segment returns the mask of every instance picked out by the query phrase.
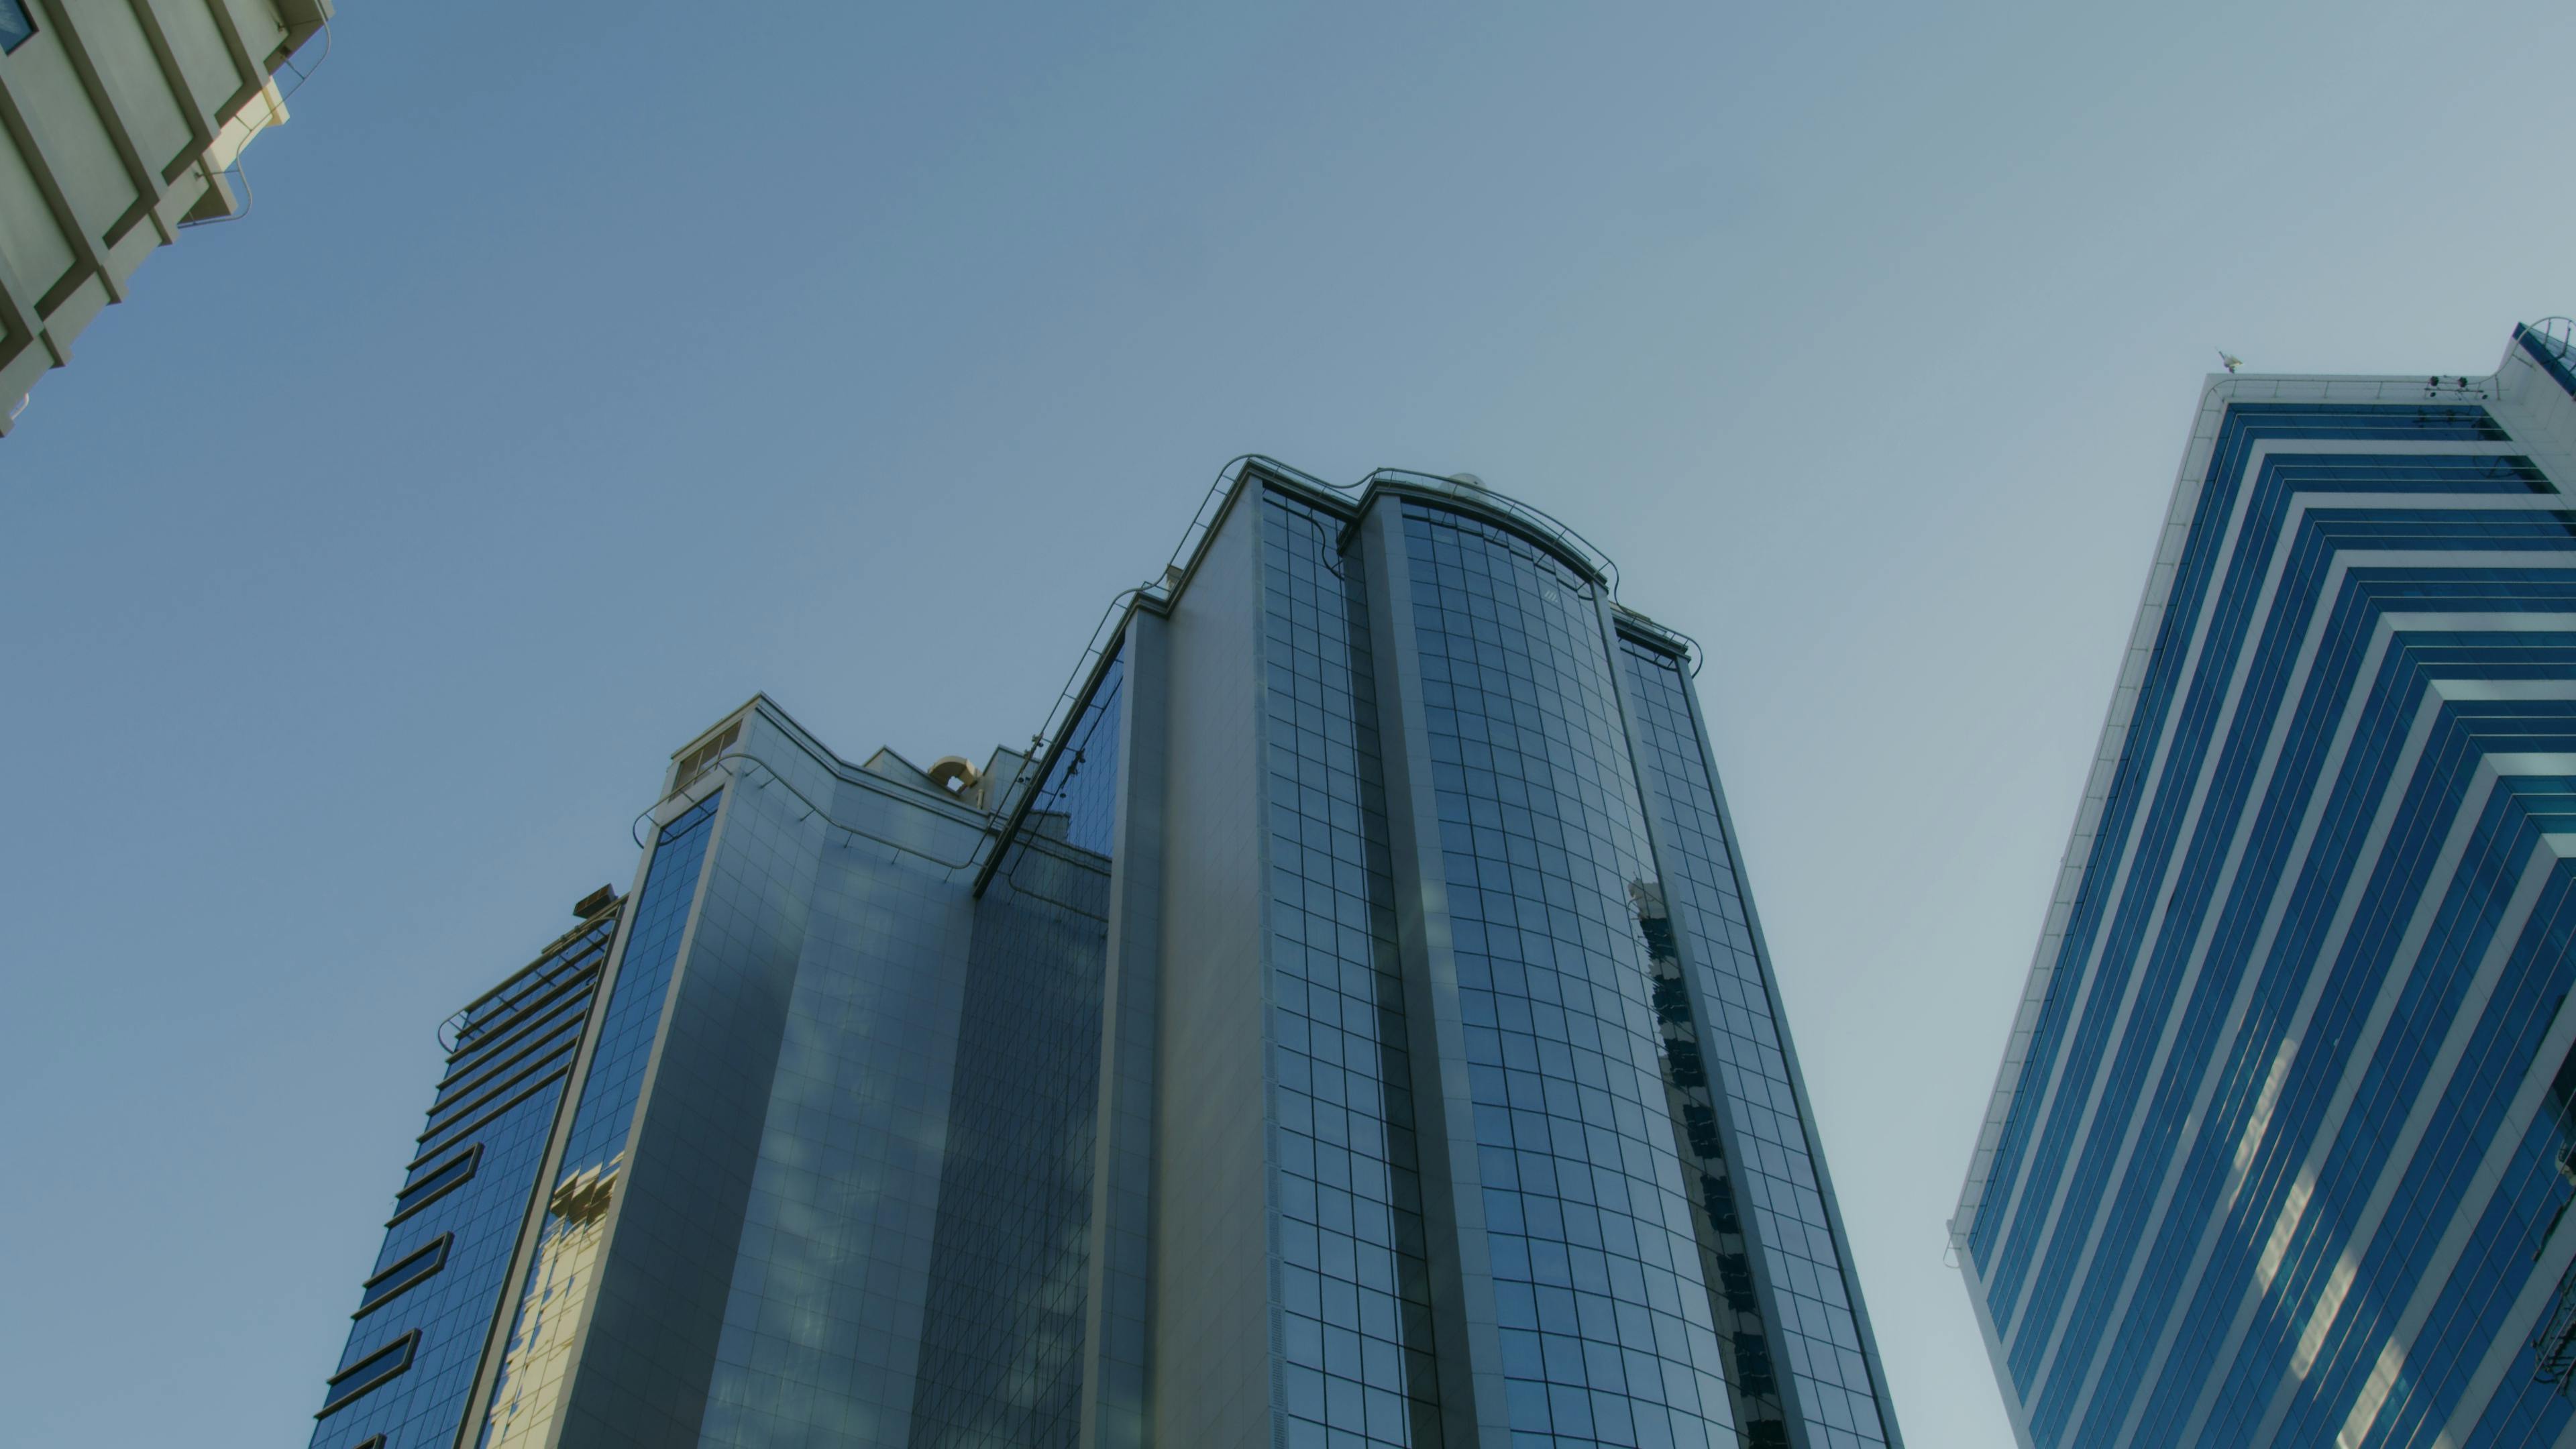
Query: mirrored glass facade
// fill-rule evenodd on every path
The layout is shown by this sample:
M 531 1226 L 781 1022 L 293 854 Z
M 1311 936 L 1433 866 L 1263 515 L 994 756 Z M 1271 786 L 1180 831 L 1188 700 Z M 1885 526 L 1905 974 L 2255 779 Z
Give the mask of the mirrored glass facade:
M 603 1216 L 612 1197 L 650 1048 L 657 1030 L 722 795 L 707 796 L 659 831 L 639 908 L 609 995 L 542 1222 L 538 1252 L 527 1268 L 500 1371 L 500 1390 L 479 1438 L 487 1446 L 538 1442 L 556 1417 L 573 1338 L 589 1298 Z
M 1824 1430 L 1823 1443 L 1873 1445 L 1889 1442 L 1858 1312 L 1859 1293 L 1844 1259 L 1776 1001 L 1763 963 L 1682 658 L 1653 642 L 1623 636 L 1621 647 L 1644 786 L 1656 820 L 1667 901 L 1680 921 L 1679 941 L 1691 954 L 1706 1015 L 1692 1045 L 1707 1053 L 1712 1088 L 1723 1094 L 1735 1141 L 1731 1161 L 1693 1138 L 1703 1193 L 1718 1232 L 1714 1268 L 1738 1319 L 1727 1339 L 1744 1359 L 1783 1353 L 1796 1401 Z M 1737 1254 L 1761 1251 L 1772 1295 L 1765 1324 L 1743 1319 L 1752 1274 Z M 1729 1231 L 1726 1220 L 1750 1213 L 1751 1232 Z
M 991 1443 L 1069 1449 L 1077 1444 L 1103 987 L 1124 699 L 1122 661 L 1114 656 L 1074 724 L 976 906 L 937 1232 L 934 1241 L 912 1443 L 920 1449 L 970 1449 Z
M 1408 502 L 1404 517 L 1433 781 L 1466 1038 L 1479 1166 L 1512 1430 L 1559 1444 L 1722 1444 L 1735 1428 L 1667 1095 L 1668 1054 L 1651 1000 L 1656 976 L 1638 902 L 1659 897 L 1593 586 L 1537 546 L 1474 517 Z
M 701 984 L 710 1000 L 757 999 L 761 1004 L 707 1033 L 706 1072 L 732 1078 L 733 1101 L 695 1125 L 708 1140 L 730 1128 L 728 1172 L 747 1172 L 740 1199 L 711 1190 L 699 1171 L 674 1194 L 723 1249 L 698 1270 L 723 1296 L 667 1315 L 677 1329 L 702 1336 L 717 1318 L 712 1350 L 675 1332 L 644 1342 L 652 1354 L 713 1356 L 704 1414 L 646 1441 L 746 1447 L 809 1443 L 904 1444 L 910 1421 L 958 1042 L 960 996 L 973 924 L 969 844 L 981 831 L 871 773 L 828 771 L 797 733 L 766 716 L 746 720 L 735 790 L 764 802 L 762 848 L 725 881 L 729 940 L 723 953 L 692 954 L 687 968 L 718 967 Z M 720 866 L 733 856 L 731 834 L 718 849 Z
M 2502 370 L 2485 379 L 2212 379 L 2001 1079 L 1952 1232 L 2019 1432 L 2032 1445 L 2541 1445 L 2575 1434 L 2563 1388 L 2576 1353 L 2576 1236 L 2561 1231 L 2576 1019 L 2561 1009 L 2576 976 L 2576 815 L 2576 515 L 2563 495 L 2576 403 L 2543 337 L 2519 329 Z
M 1364 579 L 1339 547 L 1345 520 L 1275 492 L 1262 499 L 1270 859 L 1272 1060 L 1281 1395 L 1289 1445 L 1439 1446 L 1441 1433 L 1410 1063 Z
M 759 698 L 674 752 L 622 938 L 597 931 L 586 980 L 513 1035 L 561 1058 L 520 1139 L 487 1132 L 478 1158 L 424 1151 L 412 1177 L 422 1229 L 389 1237 L 346 1357 L 321 1445 L 353 1449 L 391 1422 L 401 1384 L 441 1385 L 410 1443 L 570 1449 L 589 1445 L 1409 1449 L 1718 1446 L 1872 1449 L 1898 1442 L 1677 638 L 1616 604 L 1607 563 L 1543 515 L 1476 487 L 1395 473 L 1339 490 L 1257 458 L 1230 469 L 1163 577 L 1113 611 L 1033 750 L 917 767 L 888 750 L 852 764 Z M 448 1345 L 399 1314 L 471 1258 L 483 1316 Z M 515 1192 L 483 1246 L 439 1214 L 468 1187 Z M 458 1053 L 516 1052 L 469 1012 Z
M 512 1256 L 534 1203 L 550 1134 L 591 1013 L 597 982 L 617 929 L 621 902 L 611 900 L 537 959 L 453 1017 L 441 1033 L 449 1058 L 375 1265 L 362 1288 L 349 1339 L 311 1440 L 314 1449 L 452 1445 L 506 1289 Z

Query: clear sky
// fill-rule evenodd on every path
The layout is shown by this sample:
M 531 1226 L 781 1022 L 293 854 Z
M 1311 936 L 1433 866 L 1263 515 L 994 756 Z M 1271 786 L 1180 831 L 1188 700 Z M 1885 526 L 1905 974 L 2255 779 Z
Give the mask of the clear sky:
M 1379 465 L 1470 471 L 1571 521 L 1623 565 L 1626 601 L 1704 641 L 1702 692 L 1903 1425 L 1915 1449 L 2009 1442 L 1945 1234 L 2196 402 L 2220 346 L 2259 370 L 2485 373 L 2517 321 L 2576 309 L 2567 76 L 2576 10 L 2558 3 L 2070 6 L 941 6 L 347 2 L 329 61 L 248 157 L 255 207 L 154 257 L 0 444 L 0 736 L 17 769 L 0 877 L 0 1395 L 22 1444 L 300 1445 L 439 1062 L 434 1024 L 566 926 L 576 896 L 634 873 L 629 827 L 674 746 L 759 689 L 852 759 L 889 743 L 917 760 L 1027 739 L 1111 593 L 1155 573 L 1218 466 L 1250 450 L 1344 481 Z

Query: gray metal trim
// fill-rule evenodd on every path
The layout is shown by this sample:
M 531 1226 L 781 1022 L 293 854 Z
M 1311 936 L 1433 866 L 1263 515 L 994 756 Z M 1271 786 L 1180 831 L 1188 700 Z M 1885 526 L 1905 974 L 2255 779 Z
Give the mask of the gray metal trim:
M 242 88 L 226 99 L 215 113 L 217 120 L 226 124 L 268 81 L 270 73 L 251 53 L 228 0 L 207 0 L 206 7 L 242 82 Z
M 59 364 L 68 361 L 68 345 L 57 341 L 42 323 L 45 317 L 44 298 L 69 283 L 75 288 L 90 275 L 105 278 L 107 269 L 97 241 L 81 221 L 58 181 L 31 120 L 6 85 L 0 85 L 0 123 L 18 146 L 39 191 L 76 256 L 64 275 L 49 282 L 45 293 L 21 301 L 22 310 L 40 319 L 38 334 Z M 112 282 L 103 282 L 113 301 L 117 294 Z
M 1949 1224 L 1953 1247 L 1965 1258 L 1992 1185 L 1993 1163 L 2026 1083 L 2029 1047 L 2048 997 L 2056 987 L 2067 924 L 2090 876 L 2090 862 L 2114 777 L 2125 755 L 2144 676 L 2156 651 L 2170 596 L 2191 531 L 2198 521 L 2202 487 L 2225 408 L 2235 395 L 2232 381 L 2213 377 L 2204 386 L 2178 469 L 2164 524 L 2153 552 L 2087 776 L 2079 797 L 2012 1023 L 2007 1027 L 1995 1080 Z M 1996 1240 L 2001 1241 L 2009 1223 L 1999 1219 Z
M 1163 619 L 1149 614 L 1128 620 L 1124 643 L 1126 658 L 1102 1018 L 1102 1046 L 1086 1282 L 1083 1388 L 1079 1416 L 1081 1449 L 1146 1449 L 1152 1442 L 1151 1312 L 1154 1294 L 1151 1257 L 1160 980 L 1170 658 Z
M 1167 634 L 1173 675 L 1182 685 L 1169 697 L 1166 832 L 1189 847 L 1165 854 L 1162 929 L 1167 965 L 1161 979 L 1154 1246 L 1156 1270 L 1154 1435 L 1163 1443 L 1186 1446 L 1272 1444 L 1280 1429 L 1273 1344 L 1275 1279 L 1271 1043 L 1269 834 L 1264 825 L 1265 726 L 1261 562 L 1257 528 L 1239 516 L 1211 533 L 1206 593 L 1174 604 Z
M 1257 977 L 1261 1095 L 1261 1181 L 1264 1302 L 1262 1320 L 1268 1402 L 1264 1416 L 1272 1449 L 1288 1449 L 1284 1378 L 1281 1230 L 1277 961 L 1274 949 L 1277 905 L 1272 882 L 1275 868 L 1266 776 L 1271 746 L 1267 693 L 1270 650 L 1266 620 L 1268 557 L 1264 515 L 1256 498 L 1240 524 L 1247 531 L 1244 581 L 1247 589 L 1248 661 L 1253 693 L 1251 754 L 1252 822 L 1256 868 L 1254 955 Z M 1195 576 L 1199 561 L 1245 497 L 1254 495 L 1250 472 L 1239 472 L 1236 482 L 1209 523 L 1183 581 Z
M 55 0 L 47 6 L 56 35 L 92 109 L 136 192 L 136 198 L 103 240 L 112 248 L 123 240 L 138 209 L 153 220 L 164 244 L 174 239 L 175 234 L 158 211 L 166 187 L 156 168 L 144 161 L 130 134 L 123 113 L 108 92 L 86 44 L 71 18 L 71 5 Z M 122 286 L 104 267 L 99 271 L 112 303 L 124 300 Z
M 1081 718 L 1109 665 L 1121 647 L 1121 641 L 1140 615 L 1167 619 L 1178 589 L 1160 600 L 1139 590 L 1129 590 L 1127 603 L 1088 673 L 1082 678 L 1054 738 L 1045 740 L 1045 748 L 1031 756 L 1024 778 L 1028 782 L 993 835 L 994 847 L 978 874 L 969 894 L 979 899 L 1037 797 L 1039 783 L 1044 781 L 1061 753 L 1072 725 Z M 1242 490 L 1239 483 L 1207 527 L 1200 553 L 1223 526 Z M 1194 575 L 1199 555 L 1193 554 L 1189 571 Z
M 159 173 L 165 186 L 174 183 L 191 166 L 201 161 L 213 144 L 217 133 L 209 112 L 190 86 L 152 0 L 127 0 L 166 84 L 187 124 L 194 146 L 193 152 L 163 164 Z M 176 232 L 164 225 L 164 241 L 173 240 Z

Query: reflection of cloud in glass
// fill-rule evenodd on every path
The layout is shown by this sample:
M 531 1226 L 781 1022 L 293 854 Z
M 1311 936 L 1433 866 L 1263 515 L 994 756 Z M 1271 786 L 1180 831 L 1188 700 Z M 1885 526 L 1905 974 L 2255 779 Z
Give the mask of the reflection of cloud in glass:
M 511 1449 L 543 1443 L 560 1413 L 581 1312 L 593 1286 L 608 1213 L 615 1193 L 619 1158 L 604 1165 L 581 1170 L 563 1179 L 549 1200 L 550 1217 L 516 1333 L 504 1359 L 504 1382 L 490 1412 L 486 1442 L 490 1449 Z

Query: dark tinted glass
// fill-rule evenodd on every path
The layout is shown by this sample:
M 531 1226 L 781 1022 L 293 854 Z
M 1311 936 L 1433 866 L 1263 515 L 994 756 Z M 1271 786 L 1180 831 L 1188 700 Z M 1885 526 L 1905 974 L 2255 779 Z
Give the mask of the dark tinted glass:
M 920 1448 L 995 1444 L 1073 1447 L 1077 1440 L 1106 939 L 1124 698 L 1125 657 L 1112 656 L 976 906 L 911 1439 Z
M 396 1295 L 416 1285 L 443 1266 L 453 1235 L 445 1234 L 429 1244 L 380 1272 L 369 1280 L 362 1294 L 359 1313 L 363 1314 L 373 1310 Z

